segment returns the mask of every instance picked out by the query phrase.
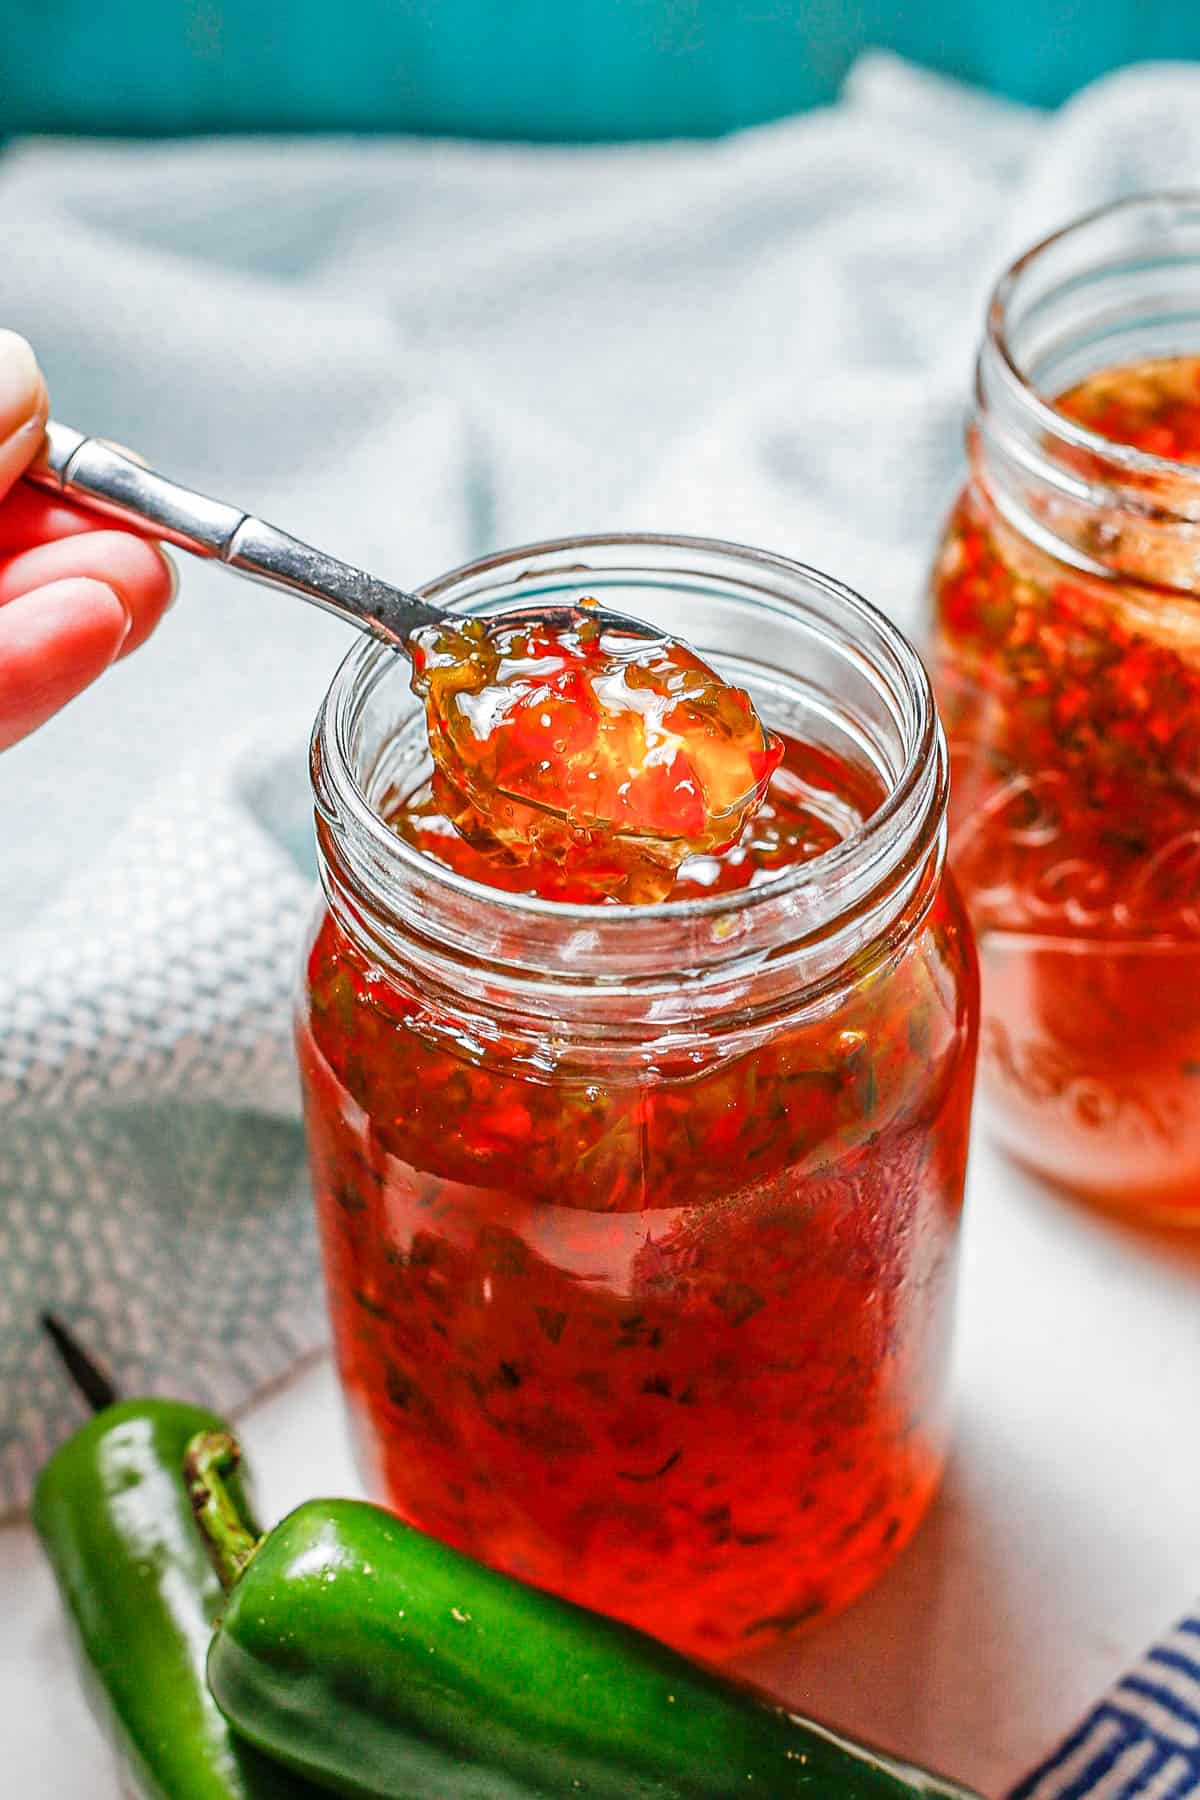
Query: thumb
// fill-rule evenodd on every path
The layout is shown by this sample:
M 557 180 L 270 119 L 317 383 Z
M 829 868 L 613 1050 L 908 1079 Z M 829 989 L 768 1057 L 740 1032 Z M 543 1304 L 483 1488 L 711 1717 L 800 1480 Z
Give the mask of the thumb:
M 7 493 L 33 459 L 42 443 L 48 412 L 48 396 L 45 383 L 32 349 L 25 339 L 12 331 L 0 330 L 0 500 Z

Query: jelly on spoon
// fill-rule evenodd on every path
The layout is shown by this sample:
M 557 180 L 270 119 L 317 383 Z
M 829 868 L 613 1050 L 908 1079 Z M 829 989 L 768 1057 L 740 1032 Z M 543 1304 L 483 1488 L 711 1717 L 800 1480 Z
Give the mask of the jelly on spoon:
M 514 613 L 423 628 L 413 635 L 414 687 L 424 700 L 440 801 L 457 828 L 470 842 L 496 844 L 521 860 L 556 863 L 613 897 L 638 901 L 663 898 L 686 856 L 729 846 L 761 802 L 783 750 L 779 740 L 763 726 L 746 691 L 729 685 L 685 645 L 604 613 L 588 598 L 558 615 Z

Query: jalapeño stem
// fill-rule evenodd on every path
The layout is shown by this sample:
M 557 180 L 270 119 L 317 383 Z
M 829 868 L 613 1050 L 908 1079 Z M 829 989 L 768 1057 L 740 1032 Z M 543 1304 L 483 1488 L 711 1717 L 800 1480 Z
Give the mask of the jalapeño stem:
M 242 1460 L 240 1446 L 228 1432 L 201 1432 L 188 1443 L 184 1458 L 184 1478 L 196 1523 L 204 1540 L 209 1558 L 225 1592 L 230 1592 L 257 1551 L 261 1540 L 247 1525 L 227 1485 Z
M 74 1385 L 95 1414 L 102 1411 L 115 1403 L 119 1397 L 115 1385 L 94 1359 L 86 1352 L 60 1319 L 47 1310 L 41 1314 L 41 1324 L 53 1343 Z

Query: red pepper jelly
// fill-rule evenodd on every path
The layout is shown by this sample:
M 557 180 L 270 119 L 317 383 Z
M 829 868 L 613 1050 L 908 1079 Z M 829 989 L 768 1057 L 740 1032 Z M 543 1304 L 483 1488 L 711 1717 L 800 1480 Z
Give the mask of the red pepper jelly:
M 474 844 L 502 846 L 509 861 L 526 860 L 580 893 L 644 903 L 666 897 L 687 854 L 732 846 L 761 801 L 782 747 L 762 726 L 745 691 L 724 682 L 688 647 L 670 639 L 624 630 L 586 599 L 562 615 L 533 621 L 466 619 L 457 628 L 429 627 L 413 640 L 414 688 L 424 698 L 438 804 L 460 837 Z
M 970 436 L 972 478 L 954 510 L 935 564 L 933 666 L 954 765 L 951 855 L 979 936 L 984 977 L 984 1062 L 991 1119 L 1010 1150 L 1051 1178 L 1106 1206 L 1180 1223 L 1200 1220 L 1200 467 L 1200 202 L 1158 200 L 1128 204 L 1083 221 L 1024 258 L 1000 286 L 980 359 L 978 412 Z
M 313 738 L 318 838 L 325 897 L 308 954 L 298 1031 L 310 1151 L 339 1366 L 367 1484 L 407 1519 L 475 1556 L 711 1658 L 728 1658 L 840 1607 L 878 1575 L 914 1531 L 935 1489 L 945 1448 L 948 1357 L 976 1031 L 975 960 L 955 890 L 943 873 L 946 752 L 921 662 L 890 625 L 837 584 L 784 560 L 701 541 L 581 540 L 489 559 L 436 584 L 433 598 L 484 612 L 561 593 L 564 563 L 607 605 L 696 638 L 781 735 L 782 758 L 735 844 L 691 855 L 664 901 L 634 907 L 500 842 L 462 839 L 432 783 L 423 722 L 396 658 L 369 644 L 336 677 Z

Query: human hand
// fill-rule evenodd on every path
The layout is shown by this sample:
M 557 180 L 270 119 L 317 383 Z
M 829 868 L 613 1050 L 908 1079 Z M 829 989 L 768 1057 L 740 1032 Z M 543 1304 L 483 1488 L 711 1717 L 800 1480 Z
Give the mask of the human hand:
M 174 569 L 156 546 L 126 531 L 107 528 L 70 504 L 41 493 L 19 479 L 40 449 L 48 412 L 48 392 L 30 346 L 18 334 L 0 329 L 0 751 L 31 732 L 150 634 L 174 592 Z

